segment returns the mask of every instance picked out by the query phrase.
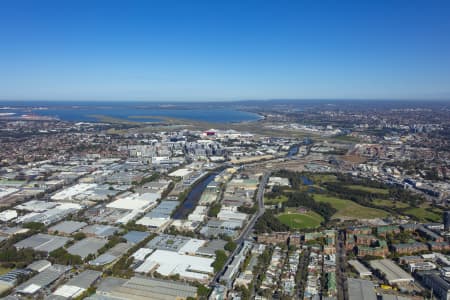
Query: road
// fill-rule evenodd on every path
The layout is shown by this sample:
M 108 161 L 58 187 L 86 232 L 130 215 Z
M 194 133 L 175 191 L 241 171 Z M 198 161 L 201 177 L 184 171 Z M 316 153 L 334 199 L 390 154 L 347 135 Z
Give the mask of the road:
M 345 235 L 343 231 L 339 231 L 336 247 L 337 247 L 336 260 L 337 263 L 336 268 L 337 281 L 338 293 L 338 300 L 344 300 L 348 299 L 347 281 L 345 276 L 346 252 L 344 243 L 345 239 Z
M 217 272 L 210 285 L 214 286 L 219 283 L 220 277 L 224 274 L 226 269 L 231 262 L 234 257 L 241 249 L 245 240 L 247 239 L 252 231 L 254 226 L 259 218 L 263 215 L 265 210 L 263 200 L 265 187 L 267 183 L 270 176 L 270 172 L 266 172 L 262 177 L 257 191 L 256 198 L 258 205 L 258 210 L 256 214 L 254 214 L 250 221 L 249 221 L 237 240 L 235 241 L 237 246 L 233 252 L 229 256 L 222 269 L 218 272 Z

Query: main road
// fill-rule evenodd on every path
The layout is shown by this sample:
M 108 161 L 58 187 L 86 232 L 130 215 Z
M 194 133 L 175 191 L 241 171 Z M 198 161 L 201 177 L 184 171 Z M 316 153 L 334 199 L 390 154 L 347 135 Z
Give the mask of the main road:
M 245 240 L 248 238 L 252 231 L 254 226 L 259 218 L 263 215 L 265 210 L 263 201 L 265 188 L 271 173 L 269 172 L 265 172 L 262 177 L 259 184 L 256 196 L 256 200 L 258 204 L 258 209 L 257 213 L 253 215 L 250 221 L 249 221 L 237 240 L 235 241 L 237 246 L 228 257 L 222 269 L 218 272 L 216 274 L 210 284 L 212 287 L 219 283 L 220 277 L 225 273 L 226 269 L 233 259 L 236 254 L 240 251 L 243 245 Z

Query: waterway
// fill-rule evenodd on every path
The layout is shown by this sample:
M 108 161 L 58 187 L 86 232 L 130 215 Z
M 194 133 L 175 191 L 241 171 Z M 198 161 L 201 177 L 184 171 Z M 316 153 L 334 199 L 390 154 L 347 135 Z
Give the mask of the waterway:
M 289 158 L 297 154 L 299 150 L 299 146 L 297 145 L 295 145 L 291 147 L 288 152 L 286 156 L 287 157 Z
M 212 182 L 219 173 L 220 172 L 213 172 L 199 181 L 192 189 L 187 196 L 185 200 L 179 207 L 175 213 L 172 219 L 186 219 L 189 214 L 194 210 L 197 204 L 200 199 L 203 192 L 206 188 L 209 183 Z
M 104 102 L 94 101 L 90 102 L 42 101 L 26 101 L 22 102 L 8 101 L 0 101 L 0 108 L 2 113 L 9 113 L 8 117 L 19 117 L 22 115 L 30 115 L 50 117 L 66 121 L 83 122 L 94 122 L 98 121 L 98 116 L 103 116 L 136 122 L 153 122 L 162 121 L 158 117 L 164 117 L 197 121 L 217 123 L 228 123 L 258 121 L 262 118 L 259 114 L 238 110 L 234 108 L 210 104 L 206 103 L 202 105 L 194 103 L 190 104 L 188 103 L 169 105 L 162 103 L 129 102 L 125 101 L 111 102 Z

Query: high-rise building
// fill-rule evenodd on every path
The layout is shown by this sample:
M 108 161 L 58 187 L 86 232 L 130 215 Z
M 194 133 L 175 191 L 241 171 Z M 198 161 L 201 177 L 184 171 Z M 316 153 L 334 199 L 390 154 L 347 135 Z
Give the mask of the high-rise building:
M 445 211 L 443 214 L 443 219 L 444 227 L 445 231 L 450 231 L 450 211 Z

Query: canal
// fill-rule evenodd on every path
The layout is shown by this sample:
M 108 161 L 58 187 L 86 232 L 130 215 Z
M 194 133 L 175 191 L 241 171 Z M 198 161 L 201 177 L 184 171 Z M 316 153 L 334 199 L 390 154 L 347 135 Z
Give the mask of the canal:
M 197 204 L 200 199 L 203 192 L 206 188 L 209 183 L 212 182 L 219 173 L 220 172 L 214 172 L 204 177 L 198 182 L 194 186 L 187 196 L 184 201 L 177 209 L 172 219 L 186 219 L 189 214 L 193 211 Z
M 299 145 L 293 145 L 289 150 L 286 156 L 286 157 L 290 158 L 297 154 L 299 150 Z

